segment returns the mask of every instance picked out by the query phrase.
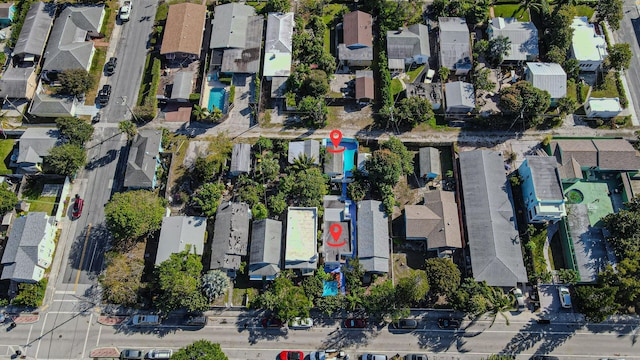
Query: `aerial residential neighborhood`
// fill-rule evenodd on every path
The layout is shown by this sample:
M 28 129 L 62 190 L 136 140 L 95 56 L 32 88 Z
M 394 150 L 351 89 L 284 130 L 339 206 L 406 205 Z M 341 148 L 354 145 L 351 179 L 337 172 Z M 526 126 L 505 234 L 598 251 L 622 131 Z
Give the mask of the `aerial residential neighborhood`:
M 397 360 L 636 359 L 640 302 L 640 120 L 639 31 L 640 5 L 629 0 L 294 0 L 113 0 L 71 1 L 1 0 L 0 5 L 0 134 L 0 359 L 50 359 Z

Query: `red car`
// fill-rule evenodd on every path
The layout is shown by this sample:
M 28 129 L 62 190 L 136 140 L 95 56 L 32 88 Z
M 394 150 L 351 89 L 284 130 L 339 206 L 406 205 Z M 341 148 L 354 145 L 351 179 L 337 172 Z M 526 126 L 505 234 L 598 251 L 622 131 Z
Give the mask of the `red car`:
M 347 328 L 364 328 L 368 325 L 366 319 L 346 319 L 344 322 L 344 327 Z
M 72 209 L 72 219 L 76 219 L 80 217 L 82 213 L 83 208 L 84 200 L 79 197 L 80 196 L 76 194 L 74 203 Z
M 280 320 L 276 318 L 263 318 L 261 322 L 263 328 L 282 328 L 285 324 Z
M 288 350 L 286 351 L 282 351 L 279 355 L 279 360 L 303 360 L 304 356 L 303 352 L 299 351 L 296 351 Z

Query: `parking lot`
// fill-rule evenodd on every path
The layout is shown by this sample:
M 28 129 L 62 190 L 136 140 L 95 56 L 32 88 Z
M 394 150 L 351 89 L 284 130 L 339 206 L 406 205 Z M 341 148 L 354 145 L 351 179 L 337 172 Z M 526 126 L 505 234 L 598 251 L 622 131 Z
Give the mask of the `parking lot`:
M 580 320 L 578 314 L 574 313 L 574 308 L 566 309 L 561 306 L 558 290 L 559 285 L 539 285 L 538 289 L 540 297 L 540 319 L 547 319 L 552 321 L 567 322 L 575 322 Z

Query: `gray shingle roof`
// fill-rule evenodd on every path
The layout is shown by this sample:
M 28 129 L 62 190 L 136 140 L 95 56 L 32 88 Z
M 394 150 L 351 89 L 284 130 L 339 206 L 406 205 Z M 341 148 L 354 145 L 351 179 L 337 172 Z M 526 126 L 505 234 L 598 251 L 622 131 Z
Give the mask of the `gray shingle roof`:
M 155 265 L 158 265 L 170 258 L 172 254 L 184 251 L 188 244 L 190 247 L 190 253 L 194 253 L 200 255 L 203 253 L 204 240 L 207 224 L 207 218 L 203 217 L 181 216 L 172 216 L 168 217 L 164 217 L 162 224 L 156 256 Z
M 171 95 L 171 99 L 189 99 L 189 95 L 191 94 L 193 86 L 194 72 L 190 71 L 179 71 L 174 77 L 172 91 Z
M 282 222 L 270 219 L 261 219 L 253 222 L 251 239 L 251 243 L 249 267 L 249 276 L 275 276 L 280 272 L 280 268 L 282 247 Z
M 29 79 L 35 71 L 34 67 L 21 68 L 19 67 L 8 67 L 2 75 L 0 82 L 0 97 L 2 98 L 6 97 L 11 98 L 25 98 L 28 92 L 34 91 L 36 85 L 34 80 L 29 86 Z
M 511 45 L 511 49 L 504 59 L 507 60 L 520 61 L 527 60 L 527 56 L 533 56 L 537 57 L 539 55 L 538 40 L 538 30 L 532 22 L 520 22 L 513 18 L 502 18 L 498 17 L 492 19 L 487 30 L 490 38 L 501 36 L 509 38 Z
M 162 137 L 161 131 L 157 130 L 141 130 L 133 142 L 130 148 L 125 175 L 124 183 L 124 187 L 129 188 L 153 188 L 154 182 L 157 160 L 159 156 Z
M 42 2 L 32 3 L 26 16 L 15 47 L 13 51 L 13 55 L 20 56 L 31 54 L 41 56 L 43 52 L 54 18 L 56 6 L 52 3 L 46 4 Z
M 320 143 L 316 140 L 307 140 L 303 141 L 294 141 L 289 143 L 288 150 L 288 163 L 293 164 L 295 160 L 304 154 L 306 154 L 308 158 L 313 158 L 315 165 L 319 164 L 319 160 L 320 154 L 319 150 L 320 148 Z
M 18 142 L 18 149 L 19 151 L 16 163 L 42 163 L 42 158 L 48 155 L 50 150 L 55 146 L 60 143 L 59 136 L 59 131 L 55 128 L 50 128 L 30 127 L 25 130 Z
M 245 48 L 248 25 L 248 18 L 256 15 L 254 7 L 239 3 L 229 3 L 216 6 L 214 10 L 215 14 L 212 23 L 213 26 L 210 44 L 210 49 Z
M 240 143 L 238 144 L 234 144 L 232 151 L 232 156 L 231 160 L 230 173 L 236 175 L 242 173 L 247 173 L 251 171 L 251 145 L 244 143 Z
M 567 83 L 567 76 L 561 65 L 554 63 L 527 62 L 527 68 L 528 74 L 527 79 L 529 79 L 533 86 L 539 89 L 547 91 L 550 95 L 552 99 L 558 99 L 566 96 L 567 92 L 566 81 Z
M 640 157 L 638 153 L 629 142 L 623 139 L 562 139 L 551 142 L 551 148 L 558 163 L 563 165 L 563 178 L 568 178 L 569 174 L 575 173 L 564 169 L 570 164 L 569 162 L 572 158 L 582 167 L 597 167 L 601 169 L 612 170 L 625 170 L 630 171 L 640 169 Z
M 461 68 L 470 69 L 471 65 L 471 54 L 470 35 L 465 18 L 445 17 L 439 17 L 440 37 L 440 61 L 441 65 L 452 70 Z
M 541 200 L 563 200 L 564 196 L 558 170 L 557 162 L 554 157 L 542 156 L 526 156 L 525 158 L 531 171 L 532 179 L 537 197 Z
M 263 75 L 268 77 L 275 76 L 289 76 L 291 71 L 292 55 L 292 40 L 294 24 L 294 14 L 290 12 L 288 13 L 269 13 L 267 21 L 267 25 L 265 41 L 265 51 L 263 71 Z
M 445 94 L 447 111 L 454 110 L 466 111 L 475 109 L 475 92 L 472 84 L 460 81 L 450 82 L 445 84 Z
M 424 205 L 409 205 L 405 206 L 405 234 L 408 239 L 427 239 L 428 249 L 449 248 L 459 248 L 462 246 L 457 206 L 455 200 L 455 196 L 453 192 L 441 191 L 430 191 L 425 194 Z
M 1 261 L 4 267 L 0 280 L 11 279 L 21 280 L 26 279 L 32 279 L 34 275 L 34 271 L 38 265 L 38 248 L 45 235 L 46 228 L 48 223 L 52 225 L 55 221 L 54 217 L 49 217 L 43 212 L 32 212 L 23 217 L 19 217 L 15 219 L 7 241 L 3 256 Z
M 423 177 L 431 173 L 438 175 L 441 175 L 441 170 L 440 153 L 438 149 L 431 147 L 425 147 L 419 149 L 419 176 Z
M 330 176 L 333 176 L 343 174 L 344 170 L 343 162 L 344 160 L 344 152 L 335 153 L 333 152 L 327 152 L 325 156 L 324 173 Z
M 95 33 L 99 32 L 104 12 L 104 5 L 97 6 L 70 6 L 63 10 L 55 22 L 49 38 L 47 47 L 44 55 L 45 59 L 43 67 L 43 71 L 61 71 L 69 69 L 89 69 L 91 62 L 94 47 L 92 41 L 88 41 L 87 37 L 89 32 Z
M 213 238 L 211 242 L 211 253 L 210 270 L 222 269 L 231 270 L 238 270 L 240 266 L 241 257 L 247 255 L 247 251 L 249 236 L 249 206 L 244 203 L 234 203 L 228 202 L 220 205 L 217 210 Z
M 357 248 L 359 260 L 365 271 L 376 273 L 387 273 L 389 270 L 389 255 L 390 251 L 389 244 L 389 238 L 388 218 L 385 213 L 381 202 L 373 200 L 366 200 L 358 202 L 357 223 Z
M 502 156 L 498 152 L 483 150 L 460 152 L 460 165 L 466 224 L 473 274 L 476 281 L 485 281 L 491 286 L 511 287 L 517 284 L 527 282 L 527 274 L 524 266 L 519 236 L 514 224 L 514 215 L 510 197 L 510 189 L 506 178 Z
M 389 59 L 403 59 L 410 58 L 414 56 L 423 55 L 430 56 L 428 29 L 424 24 L 415 24 L 406 28 L 402 28 L 402 31 L 387 31 L 387 54 Z
M 66 96 L 49 95 L 42 93 L 35 93 L 29 112 L 30 114 L 43 117 L 60 117 L 75 116 L 75 101 L 72 97 Z
M 345 44 L 338 44 L 338 56 L 339 60 L 346 61 L 354 61 L 358 60 L 360 61 L 373 60 L 373 47 L 364 47 L 352 49 L 348 48 Z
M 260 16 L 247 17 L 246 28 L 245 43 L 243 47 L 224 50 L 221 67 L 221 71 L 225 72 L 240 73 L 257 73 L 260 67 L 260 55 L 262 39 L 262 31 L 264 24 L 264 19 Z

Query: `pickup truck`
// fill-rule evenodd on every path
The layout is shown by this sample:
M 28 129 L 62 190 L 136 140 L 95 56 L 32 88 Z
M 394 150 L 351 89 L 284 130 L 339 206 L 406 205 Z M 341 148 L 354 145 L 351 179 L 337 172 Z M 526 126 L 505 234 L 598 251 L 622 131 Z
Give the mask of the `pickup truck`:
M 120 7 L 119 14 L 120 19 L 123 23 L 129 21 L 132 8 L 132 2 L 127 0 L 128 1 L 124 1 L 124 4 Z

